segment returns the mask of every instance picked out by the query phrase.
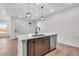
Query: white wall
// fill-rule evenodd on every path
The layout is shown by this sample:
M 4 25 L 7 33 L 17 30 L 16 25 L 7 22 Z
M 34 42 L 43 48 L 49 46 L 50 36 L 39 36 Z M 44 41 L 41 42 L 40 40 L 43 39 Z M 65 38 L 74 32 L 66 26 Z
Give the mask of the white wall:
M 15 33 L 19 34 L 23 34 L 26 33 L 26 34 L 30 33 L 34 33 L 34 29 L 36 25 L 36 22 L 35 21 L 31 21 L 32 24 L 30 26 L 26 20 L 18 19 L 16 19 L 15 22 L 16 22 L 15 25 L 14 25 L 17 32 Z
M 79 7 L 75 8 L 74 8 L 61 12 L 62 13 L 58 13 L 54 15 L 53 15 L 46 19 L 46 21 L 44 21 L 38 22 L 38 26 L 40 26 L 41 30 L 41 32 L 45 32 L 52 33 L 50 32 L 55 33 L 59 34 L 58 35 L 58 42 L 59 42 L 73 46 L 78 47 L 79 47 Z
M 31 23 L 31 27 L 26 20 L 20 19 L 11 19 L 11 39 L 13 39 L 17 36 L 15 35 L 22 34 L 34 33 L 35 29 L 36 23 L 35 21 L 31 21 L 32 25 Z M 15 32 L 16 29 L 16 34 Z

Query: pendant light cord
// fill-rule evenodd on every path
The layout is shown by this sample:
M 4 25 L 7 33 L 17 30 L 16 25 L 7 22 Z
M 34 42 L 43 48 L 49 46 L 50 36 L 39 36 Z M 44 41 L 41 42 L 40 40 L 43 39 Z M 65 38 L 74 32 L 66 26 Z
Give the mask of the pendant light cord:
M 28 5 L 27 3 L 28 7 L 28 13 L 29 11 L 29 0 L 28 1 Z
M 41 16 L 43 16 L 43 8 L 45 7 L 41 6 Z
M 42 5 L 41 7 L 41 17 L 42 15 Z

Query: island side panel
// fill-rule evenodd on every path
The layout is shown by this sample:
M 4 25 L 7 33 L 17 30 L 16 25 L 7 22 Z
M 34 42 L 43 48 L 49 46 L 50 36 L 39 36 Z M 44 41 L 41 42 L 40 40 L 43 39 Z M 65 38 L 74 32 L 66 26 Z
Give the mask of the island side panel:
M 23 42 L 20 40 L 18 40 L 18 56 L 23 56 Z
M 27 43 L 26 45 L 27 41 L 27 40 L 22 41 L 24 40 L 18 40 L 18 56 L 27 56 Z

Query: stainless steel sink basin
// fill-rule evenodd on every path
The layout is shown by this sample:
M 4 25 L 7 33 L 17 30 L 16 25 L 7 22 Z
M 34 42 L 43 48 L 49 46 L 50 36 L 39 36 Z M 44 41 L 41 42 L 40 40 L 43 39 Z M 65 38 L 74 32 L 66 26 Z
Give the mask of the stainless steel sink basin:
M 35 37 L 40 36 L 44 36 L 44 34 L 39 34 L 35 35 L 35 34 L 31 36 Z

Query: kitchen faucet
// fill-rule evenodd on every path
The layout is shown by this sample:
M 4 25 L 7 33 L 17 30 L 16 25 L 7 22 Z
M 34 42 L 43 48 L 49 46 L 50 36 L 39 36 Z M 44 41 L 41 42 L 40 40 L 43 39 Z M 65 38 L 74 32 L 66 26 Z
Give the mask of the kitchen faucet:
M 36 27 L 35 30 L 35 35 L 39 34 L 38 33 L 38 28 L 40 32 L 40 27 Z

